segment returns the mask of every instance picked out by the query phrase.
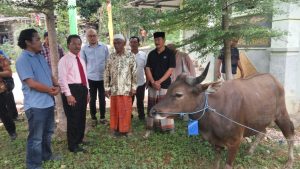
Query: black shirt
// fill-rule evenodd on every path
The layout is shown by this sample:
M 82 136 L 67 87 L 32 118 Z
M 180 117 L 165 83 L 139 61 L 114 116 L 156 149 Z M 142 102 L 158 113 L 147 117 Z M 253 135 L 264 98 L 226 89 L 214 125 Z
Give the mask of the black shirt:
M 231 64 L 232 68 L 232 74 L 236 74 L 237 72 L 238 61 L 240 60 L 239 54 L 239 50 L 235 47 L 231 48 L 231 58 L 232 66 Z M 222 65 L 221 72 L 224 73 L 225 73 L 225 56 L 224 47 L 221 51 L 221 55 L 217 58 L 221 60 L 222 60 Z
M 146 67 L 149 67 L 151 71 L 153 77 L 155 81 L 159 80 L 165 74 L 169 68 L 175 68 L 176 64 L 175 54 L 171 50 L 166 47 L 165 46 L 165 50 L 162 53 L 158 54 L 157 49 L 152 50 L 148 55 L 148 57 Z M 161 88 L 166 89 L 168 88 L 171 83 L 171 79 L 170 77 L 161 83 Z

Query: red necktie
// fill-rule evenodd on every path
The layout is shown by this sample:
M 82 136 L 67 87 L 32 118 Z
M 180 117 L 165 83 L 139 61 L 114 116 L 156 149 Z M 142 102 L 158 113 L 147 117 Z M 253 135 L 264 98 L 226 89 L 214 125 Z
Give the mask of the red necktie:
M 80 61 L 79 56 L 76 56 L 76 58 L 79 70 L 80 74 L 80 78 L 81 78 L 82 85 L 86 86 L 87 84 L 84 71 L 83 68 L 83 67 Z

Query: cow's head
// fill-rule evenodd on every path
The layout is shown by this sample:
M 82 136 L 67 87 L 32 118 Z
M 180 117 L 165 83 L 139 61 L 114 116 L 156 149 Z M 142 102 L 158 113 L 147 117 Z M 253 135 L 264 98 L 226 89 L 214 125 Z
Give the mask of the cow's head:
M 198 77 L 194 78 L 183 74 L 177 77 L 176 81 L 170 85 L 166 95 L 163 100 L 162 100 L 152 108 L 150 112 L 150 116 L 154 117 L 157 119 L 161 119 L 169 117 L 169 118 L 177 116 L 179 114 L 173 114 L 171 113 L 190 112 L 194 112 L 199 106 L 199 101 L 200 97 L 204 97 L 200 94 L 207 89 L 207 85 L 202 85 L 201 82 L 206 78 L 208 71 L 210 63 L 208 63 L 205 69 L 202 74 Z

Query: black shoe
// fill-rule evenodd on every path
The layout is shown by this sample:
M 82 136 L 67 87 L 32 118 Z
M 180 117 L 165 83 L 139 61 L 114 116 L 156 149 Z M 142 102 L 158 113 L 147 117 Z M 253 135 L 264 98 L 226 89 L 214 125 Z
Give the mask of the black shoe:
M 105 119 L 100 119 L 99 122 L 100 123 L 104 125 L 108 125 L 108 121 Z
M 10 133 L 10 137 L 11 141 L 12 141 L 16 140 L 17 136 L 17 134 L 16 133 L 12 133 L 11 135 Z
M 88 146 L 92 144 L 88 141 L 83 141 L 79 144 L 85 145 L 83 146 Z
M 82 152 L 83 153 L 87 153 L 87 150 L 84 149 L 80 147 L 76 147 L 78 148 L 74 148 L 73 150 L 70 150 L 71 152 L 76 153 Z

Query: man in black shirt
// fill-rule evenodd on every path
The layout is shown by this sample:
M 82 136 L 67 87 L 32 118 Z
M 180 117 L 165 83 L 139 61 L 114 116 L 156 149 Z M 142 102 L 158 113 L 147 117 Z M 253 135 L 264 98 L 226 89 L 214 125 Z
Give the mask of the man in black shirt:
M 175 54 L 169 49 L 165 45 L 165 32 L 154 32 L 154 40 L 156 48 L 149 53 L 146 66 L 146 72 L 147 80 L 150 82 L 148 90 L 148 114 L 153 106 L 159 102 L 166 94 L 167 90 L 171 83 L 171 79 L 170 77 L 176 65 Z M 164 131 L 174 129 L 174 119 L 166 119 L 164 120 L 160 120 L 159 128 Z M 147 128 L 153 128 L 153 119 L 148 118 L 147 123 Z
M 232 39 L 231 42 L 231 62 L 233 78 L 236 75 L 237 71 L 237 67 L 239 68 L 241 72 L 241 76 L 242 78 L 244 77 L 244 73 L 243 69 L 241 65 L 239 53 L 239 51 L 237 47 L 236 48 L 238 41 L 237 39 Z M 227 80 L 225 74 L 225 54 L 224 47 L 221 51 L 221 55 L 218 57 L 217 66 L 217 70 L 216 74 L 217 78 L 220 78 L 222 72 L 222 76 L 224 80 Z M 220 71 L 220 67 L 222 63 L 221 73 Z

